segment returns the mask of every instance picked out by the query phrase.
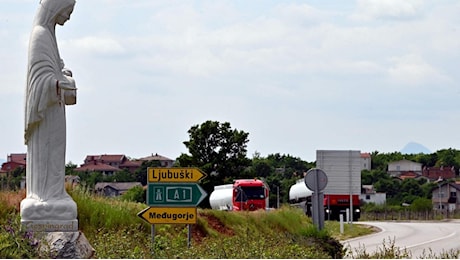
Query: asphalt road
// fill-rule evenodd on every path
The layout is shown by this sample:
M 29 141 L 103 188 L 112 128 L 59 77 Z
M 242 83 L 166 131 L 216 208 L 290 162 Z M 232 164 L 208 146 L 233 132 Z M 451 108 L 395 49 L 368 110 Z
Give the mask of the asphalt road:
M 360 224 L 371 225 L 379 228 L 382 231 L 369 235 L 342 241 L 343 245 L 356 255 L 357 250 L 365 249 L 367 253 L 370 253 L 383 250 L 383 243 L 388 247 L 394 242 L 394 246 L 405 249 L 411 253 L 410 258 L 419 258 L 431 256 L 438 256 L 443 252 L 451 252 L 451 250 L 460 250 L 460 221 L 456 220 L 451 221 L 409 222 L 355 222 L 354 225 Z

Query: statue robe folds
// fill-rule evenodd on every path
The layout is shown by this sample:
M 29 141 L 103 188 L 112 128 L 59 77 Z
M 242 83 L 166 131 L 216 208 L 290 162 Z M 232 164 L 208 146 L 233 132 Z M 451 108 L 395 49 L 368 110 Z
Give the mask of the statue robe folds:
M 36 221 L 76 221 L 77 215 L 77 205 L 65 190 L 66 121 L 65 110 L 66 101 L 70 104 L 75 104 L 76 96 L 75 90 L 68 90 L 58 87 L 60 81 L 66 81 L 75 89 L 75 83 L 72 78 L 63 73 L 64 66 L 59 54 L 54 33 L 54 27 L 52 31 L 46 26 L 57 14 L 51 12 L 52 8 L 41 6 L 42 12 L 46 13 L 45 18 L 38 18 L 44 20 L 43 24 L 35 24 L 30 38 L 25 111 L 25 143 L 27 147 L 26 186 L 27 196 L 21 203 L 21 222 Z M 41 0 L 46 3 L 52 1 Z

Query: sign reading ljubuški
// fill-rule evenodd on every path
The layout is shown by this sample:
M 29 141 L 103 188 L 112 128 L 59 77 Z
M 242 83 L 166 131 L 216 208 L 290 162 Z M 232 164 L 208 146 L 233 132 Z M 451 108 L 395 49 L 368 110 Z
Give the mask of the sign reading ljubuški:
M 196 183 L 207 175 L 198 168 L 173 168 L 151 167 L 147 169 L 148 190 L 147 188 L 147 203 L 149 207 L 138 213 L 138 216 L 151 224 L 196 224 L 197 218 L 197 211 L 196 206 L 206 198 L 207 194 L 205 190 Z
M 154 168 L 150 167 L 148 170 L 148 183 L 165 182 L 197 182 L 206 177 L 206 174 L 197 168 Z

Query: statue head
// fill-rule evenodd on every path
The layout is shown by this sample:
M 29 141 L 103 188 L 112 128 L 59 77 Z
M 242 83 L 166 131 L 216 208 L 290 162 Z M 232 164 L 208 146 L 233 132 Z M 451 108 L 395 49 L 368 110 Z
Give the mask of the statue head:
M 36 18 L 36 24 L 44 25 L 57 24 L 63 25 L 70 17 L 70 15 L 73 11 L 74 6 L 76 2 L 75 0 L 40 0 L 40 6 Z

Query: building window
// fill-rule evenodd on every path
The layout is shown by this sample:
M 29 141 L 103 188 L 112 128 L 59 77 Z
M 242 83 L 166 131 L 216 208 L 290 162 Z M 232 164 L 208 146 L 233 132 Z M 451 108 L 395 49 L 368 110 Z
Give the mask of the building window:
M 366 195 L 366 200 L 370 200 L 370 195 Z
M 456 191 L 452 191 L 454 192 L 450 192 L 450 197 L 455 198 L 456 198 Z
M 439 198 L 443 198 L 445 196 L 444 192 L 435 192 L 433 193 L 434 197 Z

